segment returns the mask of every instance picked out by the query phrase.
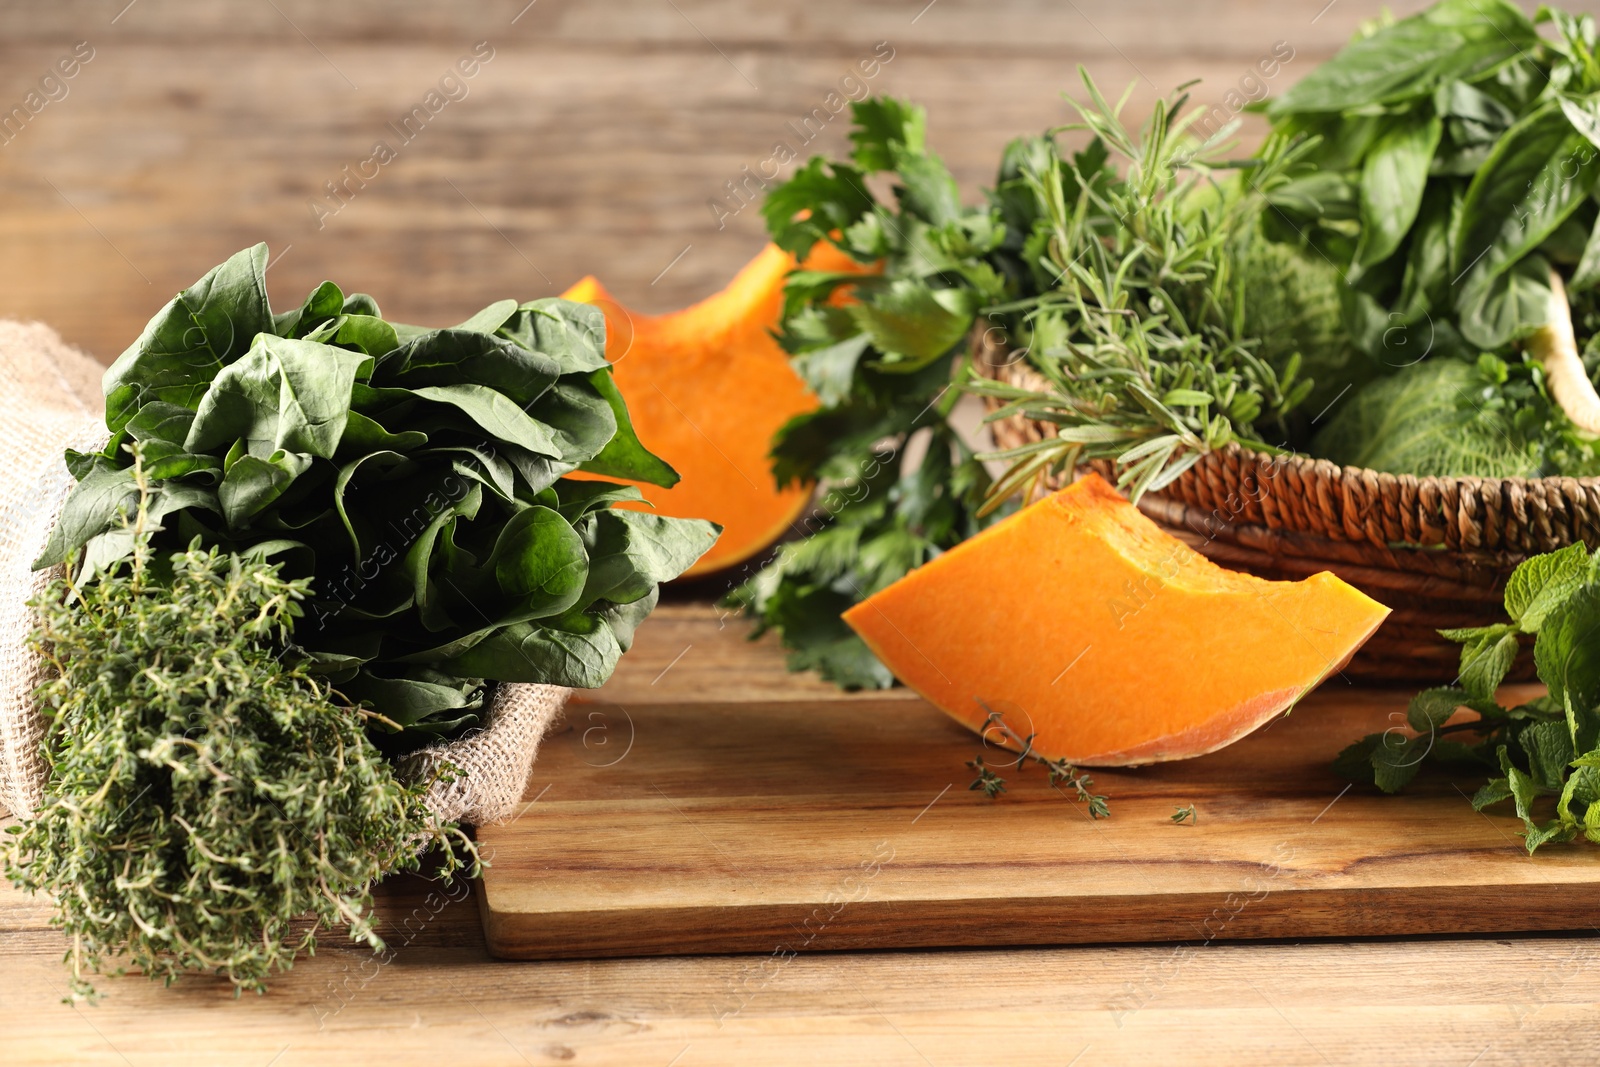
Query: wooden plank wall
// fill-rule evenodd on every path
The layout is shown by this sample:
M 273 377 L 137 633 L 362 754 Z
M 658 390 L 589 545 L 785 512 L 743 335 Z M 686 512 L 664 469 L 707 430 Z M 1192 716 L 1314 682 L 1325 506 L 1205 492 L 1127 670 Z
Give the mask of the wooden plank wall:
M 1264 87 L 1276 93 L 1333 50 L 1380 5 L 1370 0 L 868 0 L 533 0 L 487 0 L 483 3 L 145 0 L 65 0 L 0 8 L 0 118 L 12 112 L 78 41 L 93 53 L 71 79 L 45 85 L 54 97 L 22 126 L 0 132 L 0 314 L 45 320 L 105 362 L 116 356 L 164 299 L 237 248 L 264 239 L 278 256 L 269 278 L 276 302 L 296 301 L 324 276 L 375 294 L 390 315 L 430 324 L 455 321 L 496 297 L 554 295 L 586 273 L 600 274 L 622 301 L 646 311 L 670 310 L 715 290 L 763 242 L 755 208 L 733 212 L 725 184 L 769 159 L 780 141 L 800 155 L 843 148 L 846 119 L 833 119 L 806 145 L 792 127 L 846 85 L 909 96 L 930 107 L 932 140 L 974 196 L 1008 137 L 1067 119 L 1060 91 L 1074 88 L 1080 62 L 1111 92 L 1132 84 L 1137 109 L 1185 79 L 1202 78 L 1196 99 L 1219 104 L 1275 46 L 1294 55 Z M 392 130 L 480 40 L 492 53 L 407 143 Z M 368 165 L 337 214 L 317 215 L 327 187 L 371 158 L 378 139 L 395 149 L 391 162 Z

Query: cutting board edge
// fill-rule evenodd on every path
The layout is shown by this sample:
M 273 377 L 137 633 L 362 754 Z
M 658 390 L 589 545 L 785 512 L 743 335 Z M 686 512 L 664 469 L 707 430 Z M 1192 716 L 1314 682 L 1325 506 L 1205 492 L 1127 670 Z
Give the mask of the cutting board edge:
M 1179 943 L 1293 938 L 1409 936 L 1584 931 L 1600 934 L 1591 918 L 1600 911 L 1600 882 L 1508 885 L 1473 897 L 1470 911 L 1448 907 L 1436 886 L 1370 889 L 1279 889 L 1256 901 L 1240 894 L 1175 894 L 1146 898 L 1131 908 L 1127 896 L 1006 898 L 999 914 L 974 917 L 972 900 L 845 901 L 836 911 L 821 903 L 807 912 L 790 905 L 736 904 L 651 910 L 648 925 L 635 920 L 626 937 L 616 935 L 615 915 L 602 911 L 502 914 L 487 906 L 480 908 L 489 953 L 500 959 L 541 960 L 667 955 L 775 954 L 799 952 L 948 947 L 995 947 L 1094 944 Z M 1072 908 L 1073 921 L 1062 919 L 1066 908 Z

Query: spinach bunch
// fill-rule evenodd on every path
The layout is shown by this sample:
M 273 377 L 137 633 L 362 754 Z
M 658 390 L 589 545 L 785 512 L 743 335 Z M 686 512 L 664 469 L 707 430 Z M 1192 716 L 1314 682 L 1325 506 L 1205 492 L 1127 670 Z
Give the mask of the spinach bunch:
M 278 558 L 289 578 L 310 578 L 312 592 L 292 639 L 311 667 L 349 698 L 381 709 L 393 750 L 458 733 L 478 720 L 487 681 L 599 686 L 656 602 L 658 584 L 680 574 L 715 541 L 715 525 L 612 507 L 642 498 L 633 486 L 562 477 L 577 470 L 670 486 L 678 476 L 638 441 L 603 354 L 604 325 L 597 309 L 557 299 L 497 302 L 452 329 L 426 329 L 386 322 L 372 299 L 323 282 L 300 307 L 274 315 L 265 290 L 266 247 L 260 244 L 228 259 L 170 302 L 104 376 L 110 441 L 100 452 L 68 454 L 77 481 L 38 567 L 77 557 L 94 574 L 131 555 L 134 541 L 124 519 L 139 498 L 131 446 L 138 445 L 151 493 L 147 508 L 158 550 L 179 551 L 193 544 Z
M 1279 97 L 1262 105 L 1274 128 L 1267 147 L 1288 140 L 1307 144 L 1295 179 L 1265 193 L 1275 210 L 1269 217 L 1275 238 L 1315 250 L 1337 265 L 1345 277 L 1345 321 L 1356 344 L 1391 367 L 1409 365 L 1427 353 L 1467 356 L 1503 349 L 1547 321 L 1551 266 L 1559 267 L 1571 292 L 1591 289 L 1600 283 L 1600 157 L 1600 75 L 1594 19 L 1543 7 L 1533 21 L 1507 0 L 1443 0 L 1416 16 L 1371 28 Z M 1554 24 L 1554 39 L 1540 37 L 1538 22 Z
M 1425 763 L 1491 776 L 1471 799 L 1477 810 L 1510 800 L 1525 824 L 1525 843 L 1529 853 L 1548 842 L 1567 842 L 1581 836 L 1600 844 L 1600 651 L 1593 638 L 1600 625 L 1600 552 L 1592 556 L 1583 544 L 1528 559 L 1512 573 L 1505 592 L 1508 623 L 1440 632 L 1463 645 L 1458 678 L 1455 685 L 1423 691 L 1410 702 L 1406 719 L 1412 733 L 1396 730 L 1368 736 L 1344 750 L 1333 766 L 1346 777 L 1394 793 L 1409 783 Z M 1498 704 L 1495 692 L 1514 662 L 1524 636 L 1532 636 L 1535 667 L 1549 694 L 1511 708 Z M 1455 719 L 1462 707 L 1478 714 L 1476 718 Z
M 950 420 L 959 391 L 952 386 L 952 365 L 968 358 L 968 342 L 980 306 L 1003 299 L 1013 288 L 985 257 L 998 248 L 1006 232 L 991 209 L 962 206 L 955 181 L 939 158 L 926 150 L 924 111 L 893 99 L 876 98 L 853 103 L 852 157 L 847 162 L 813 158 L 767 197 L 763 211 L 775 243 L 801 258 L 819 241 L 831 241 L 873 273 L 796 272 L 787 283 L 780 339 L 795 368 L 822 402 L 816 411 L 790 419 L 772 442 L 773 471 L 779 484 L 818 482 L 822 507 L 808 520 L 810 537 L 781 546 L 766 566 L 731 593 L 729 600 L 752 613 L 760 629 L 776 628 L 790 651 L 792 669 L 814 668 L 844 687 L 889 687 L 894 678 L 838 616 L 984 526 L 977 514 L 989 486 L 989 476 Z M 868 190 L 869 176 L 893 177 L 892 199 L 880 199 Z

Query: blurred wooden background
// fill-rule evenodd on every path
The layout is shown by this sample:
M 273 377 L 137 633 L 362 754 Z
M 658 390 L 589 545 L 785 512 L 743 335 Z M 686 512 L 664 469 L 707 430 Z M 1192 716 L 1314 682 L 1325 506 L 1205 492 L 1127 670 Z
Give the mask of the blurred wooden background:
M 1134 83 L 1136 109 L 1194 77 L 1196 101 L 1227 106 L 1229 93 L 1281 92 L 1381 7 L 1370 0 L 621 0 L 487 0 L 477 3 L 274 0 L 60 0 L 46 5 L 13 0 L 0 8 L 0 119 L 11 113 L 80 40 L 94 52 L 71 79 L 45 84 L 44 107 L 0 133 L 0 315 L 42 319 L 105 362 L 115 357 L 170 295 L 237 248 L 265 239 L 278 257 L 269 276 L 275 304 L 295 302 L 324 277 L 374 294 L 390 316 L 430 325 L 456 321 L 495 298 L 554 295 L 587 272 L 599 275 L 621 300 L 646 312 L 673 309 L 713 291 L 761 245 L 764 233 L 754 206 L 733 214 L 726 183 L 763 164 L 781 141 L 804 157 L 844 148 L 848 114 L 829 120 L 809 145 L 795 135 L 803 117 L 860 87 L 911 97 L 930 109 L 930 140 L 975 197 L 1009 137 L 1067 119 L 1061 91 L 1079 89 L 1074 65 L 1082 62 L 1111 95 Z M 392 129 L 482 41 L 494 56 L 472 78 L 446 83 L 452 96 L 407 143 Z M 318 220 L 311 205 L 370 157 L 379 139 L 396 151 L 335 213 Z M 1260 82 L 1256 63 L 1287 47 L 1294 57 Z M 892 54 L 865 80 L 858 63 Z M 1422 5 L 1405 0 L 1391 5 L 1401 15 Z

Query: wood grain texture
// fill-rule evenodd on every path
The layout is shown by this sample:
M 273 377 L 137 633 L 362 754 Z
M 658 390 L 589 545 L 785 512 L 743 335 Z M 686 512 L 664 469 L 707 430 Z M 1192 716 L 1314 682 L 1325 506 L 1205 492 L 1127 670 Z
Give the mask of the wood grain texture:
M 165 990 L 135 977 L 102 982 L 107 998 L 98 1008 L 64 1006 L 63 942 L 44 903 L 0 885 L 0 1059 L 7 1067 L 209 1065 L 264 1067 L 378 1062 L 398 1066 L 582 1063 L 636 1067 L 857 1062 L 958 1067 L 977 1062 L 1061 1066 L 1272 1063 L 1276 1065 L 1585 1063 L 1600 1053 L 1600 942 L 1589 936 L 1244 943 L 1179 932 L 1182 943 L 1142 946 L 773 954 L 707 956 L 506 963 L 489 958 L 475 899 L 422 878 L 407 876 L 380 886 L 377 912 L 391 951 L 379 958 L 334 939 L 275 981 L 268 996 L 234 1000 L 223 983 L 201 977 Z M 661 708 L 724 672 L 743 701 L 765 692 L 770 716 L 780 720 L 816 702 L 815 692 L 786 699 L 767 684 L 782 657 L 768 640 L 747 647 L 738 629 L 718 630 L 712 608 L 674 604 L 640 629 L 638 645 L 598 701 L 572 708 L 567 731 L 554 742 L 596 763 L 616 758 L 623 706 L 647 724 L 637 749 L 612 768 L 588 767 L 572 781 L 593 796 L 604 794 L 608 775 L 646 757 Z M 912 830 L 957 811 L 994 829 L 1043 815 L 1055 843 L 1094 849 L 1093 830 L 1065 799 L 1018 793 L 988 807 L 959 790 L 974 740 L 929 711 L 919 724 L 930 794 L 953 776 L 957 784 Z M 865 812 L 885 806 L 870 789 L 885 726 L 821 764 Z M 1271 802 L 1240 796 L 1228 808 L 1202 805 L 1199 827 L 1172 827 L 1157 804 L 1143 836 L 1208 834 L 1215 819 L 1273 816 Z M 1328 862 L 1321 826 L 1359 811 L 1347 795 L 1315 823 L 1287 835 L 1302 866 Z M 738 895 L 753 872 L 746 854 L 727 859 L 687 840 L 682 864 L 704 862 Z M 706 772 L 752 792 L 757 770 L 724 761 L 737 729 L 707 738 Z M 893 720 L 915 710 L 914 700 L 856 697 L 865 722 Z M 1105 779 L 1118 805 L 1114 823 L 1150 801 L 1124 774 Z M 1490 906 L 1476 889 L 1423 906 L 1468 917 Z M 663 775 L 657 782 L 670 797 L 694 786 L 691 777 Z M 814 948 L 835 948 L 842 924 L 820 928 Z M 897 853 L 880 878 L 914 855 L 897 832 Z M 802 735 L 792 756 L 799 763 L 818 755 Z M 725 665 L 740 652 L 751 665 L 743 676 Z M 558 782 L 535 807 L 567 794 Z M 732 720 L 735 705 L 706 703 Z M 1471 813 L 1455 809 L 1450 822 L 1471 822 Z M 1279 726 L 1254 740 L 1273 745 Z M 530 799 L 550 781 L 536 778 Z
M 1114 817 L 1096 822 L 1036 767 L 1006 773 L 1009 789 L 998 801 L 970 791 L 966 760 L 984 754 L 991 766 L 1011 758 L 905 692 L 838 697 L 814 690 L 774 701 L 751 681 L 767 671 L 773 687 L 783 684 L 771 646 L 727 645 L 713 609 L 681 608 L 641 628 L 641 656 L 570 716 L 565 730 L 547 741 L 529 788 L 535 798 L 507 826 L 483 828 L 479 839 L 494 861 L 482 880 L 490 951 L 509 958 L 831 949 L 1489 932 L 1588 928 L 1600 912 L 1600 850 L 1568 847 L 1528 858 L 1506 813 L 1473 814 L 1467 799 L 1477 782 L 1427 779 L 1397 798 L 1347 788 L 1327 767 L 1344 744 L 1402 721 L 1406 694 L 1331 685 L 1264 729 L 1213 756 L 1127 771 L 1095 772 L 1096 787 L 1112 797 Z M 696 670 L 743 680 L 717 698 Z M 1173 825 L 1175 807 L 1197 807 L 1197 825 Z M 684 649 L 645 686 L 637 684 L 675 648 Z
M 44 927 L 45 911 L 8 888 L 0 890 L 0 1059 L 10 1067 L 232 1067 L 321 1067 L 330 1063 L 474 1067 L 563 1063 L 646 1067 L 863 1062 L 922 1067 L 962 1067 L 975 1063 L 1091 1067 L 1169 1063 L 1198 1067 L 1261 1063 L 1287 1067 L 1366 1064 L 1475 1065 L 1590 1063 L 1600 1048 L 1600 946 L 1585 938 L 1466 939 L 1307 944 L 1194 943 L 1172 946 L 797 955 L 778 966 L 739 956 L 512 963 L 491 961 L 483 949 L 472 900 L 449 904 L 385 959 L 331 943 L 275 982 L 269 995 L 235 1000 L 221 983 L 200 978 L 165 989 L 136 977 L 105 982 L 100 1007 L 65 1007 L 60 936 Z M 379 906 L 391 933 L 428 906 L 428 883 L 406 879 L 384 887 Z
M 97 1008 L 64 1006 L 63 943 L 44 903 L 0 886 L 0 1062 L 18 1067 L 71 1064 L 281 1067 L 333 1063 L 501 1065 L 572 1062 L 635 1067 L 856 1062 L 957 1067 L 977 1062 L 1050 1065 L 1429 1064 L 1587 1063 L 1600 1051 L 1600 942 L 1589 936 L 1246 943 L 1179 930 L 1174 945 L 773 954 L 777 937 L 795 938 L 807 915 L 794 916 L 758 954 L 508 963 L 490 959 L 473 898 L 421 878 L 408 876 L 379 887 L 378 916 L 391 951 L 378 958 L 331 938 L 262 996 L 234 1000 L 223 983 L 201 978 L 165 990 L 135 977 L 101 983 L 109 998 Z M 1231 821 L 1279 819 L 1276 801 L 1247 793 L 1201 805 L 1201 825 L 1175 828 L 1137 773 L 1104 777 L 1118 807 L 1113 820 L 1094 829 L 1065 800 L 1022 788 L 993 806 L 959 790 L 973 738 L 912 700 L 856 697 L 864 731 L 845 751 L 822 752 L 820 738 L 793 737 L 795 764 L 818 761 L 834 787 L 867 814 L 901 806 L 872 787 L 881 761 L 928 760 L 918 787 L 931 795 L 953 776 L 957 785 L 910 828 L 894 827 L 895 857 L 873 882 L 871 893 L 917 855 L 915 835 L 951 816 L 985 822 L 995 849 L 1012 847 L 1011 825 L 1046 825 L 1030 863 L 1057 864 L 1064 849 L 1094 853 L 1099 832 L 1125 820 L 1145 838 L 1205 842 Z M 738 649 L 752 663 L 739 688 L 769 694 L 765 716 L 781 723 L 817 703 L 815 693 L 785 700 L 756 684 L 781 658 L 769 642 L 724 644 L 737 631 L 716 629 L 715 609 L 676 604 L 642 627 L 636 650 L 597 701 L 574 707 L 555 745 L 596 764 L 616 757 L 624 706 L 642 724 L 634 750 L 611 768 L 587 767 L 555 783 L 534 808 L 548 804 L 582 819 L 581 804 L 616 804 L 626 767 L 644 768 L 682 692 L 705 684 Z M 752 795 L 761 788 L 761 767 L 730 762 L 745 714 L 728 701 L 696 703 L 721 715 L 723 729 L 704 736 L 705 763 L 654 778 L 668 796 L 683 796 L 708 775 Z M 728 855 L 678 829 L 679 867 L 701 866 L 736 899 L 765 874 L 753 854 L 693 803 L 676 802 Z M 1284 826 L 1296 871 L 1322 866 L 1335 883 L 1360 875 L 1327 827 L 1361 818 L 1359 799 L 1348 794 L 1313 823 Z M 1497 905 L 1473 883 L 1475 863 L 1463 853 L 1461 891 L 1416 901 L 1421 914 L 1453 912 L 1463 930 Z M 850 910 L 871 902 L 871 894 L 816 930 L 813 949 L 842 949 Z M 1237 872 L 1224 866 L 1191 912 L 1202 928 Z M 1525 861 L 1486 827 L 1480 859 L 1536 867 L 1554 853 Z M 1325 787 L 1320 776 L 1297 785 L 1279 772 L 1270 792 L 1299 803 Z M 991 875 L 952 888 L 969 915 L 973 885 L 1002 897 L 1006 885 Z M 1286 722 L 1239 748 L 1266 763 Z M 1281 894 L 1275 887 L 1229 921 L 1241 929 Z M 1448 825 L 1475 820 L 1460 800 L 1442 816 Z M 529 799 L 546 787 L 554 755 L 541 764 Z M 883 751 L 920 735 L 916 758 Z M 1363 921 L 1385 922 L 1378 901 L 1361 903 Z M 815 820 L 809 830 L 821 852 L 835 847 Z M 1122 885 L 1132 885 L 1125 860 L 1112 859 Z M 808 820 L 797 810 L 786 821 L 790 836 Z M 1397 862 L 1394 851 L 1376 850 L 1378 862 Z
M 845 119 L 830 119 L 810 144 L 791 133 L 882 40 L 895 50 L 867 87 L 917 98 L 931 110 L 931 140 L 972 197 L 990 177 L 1006 140 L 1069 118 L 1059 92 L 1079 89 L 1074 66 L 1081 61 L 1111 92 L 1133 83 L 1135 110 L 1193 77 L 1197 102 L 1220 105 L 1279 40 L 1296 54 L 1264 88 L 1277 93 L 1337 47 L 1379 4 L 1354 0 L 1283 3 L 1237 0 L 1044 3 L 1039 0 L 783 3 L 724 0 L 446 4 L 423 2 L 205 4 L 182 0 L 76 1 L 7 7 L 0 14 L 0 114 L 19 103 L 75 41 L 88 40 L 96 55 L 0 152 L 0 315 L 44 319 L 104 362 L 116 357 L 169 295 L 236 249 L 263 239 L 281 256 L 268 276 L 275 301 L 294 302 L 325 277 L 377 295 L 386 311 L 409 322 L 451 323 L 499 296 L 552 296 L 586 273 L 599 274 L 623 304 L 651 313 L 683 306 L 716 290 L 761 247 L 764 232 L 752 207 L 731 214 L 726 185 L 769 158 L 780 140 L 801 155 L 843 149 Z M 309 206 L 366 159 L 388 132 L 478 40 L 491 42 L 496 57 L 334 216 L 317 220 Z

